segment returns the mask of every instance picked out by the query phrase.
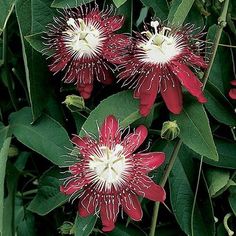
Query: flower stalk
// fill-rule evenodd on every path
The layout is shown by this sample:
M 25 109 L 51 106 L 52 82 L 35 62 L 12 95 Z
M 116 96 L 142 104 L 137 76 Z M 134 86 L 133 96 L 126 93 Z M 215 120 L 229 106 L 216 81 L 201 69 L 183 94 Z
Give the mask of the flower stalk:
M 203 79 L 203 91 L 204 89 L 206 84 L 212 68 L 216 54 L 219 44 L 223 30 L 227 23 L 226 21 L 228 8 L 229 4 L 229 0 L 225 0 L 224 3 L 223 9 L 221 14 L 219 18 L 218 19 L 218 28 L 214 39 L 212 48 L 211 50 L 212 52 L 208 67 L 204 74 Z
M 180 148 L 182 144 L 182 140 L 180 138 L 176 143 L 170 159 L 170 161 L 164 174 L 160 182 L 160 186 L 164 187 L 166 183 L 170 173 L 172 169 L 178 154 Z M 155 235 L 155 233 L 156 226 L 158 215 L 160 203 L 158 202 L 156 202 L 154 206 L 153 214 L 152 219 L 150 234 L 148 235 L 153 236 Z

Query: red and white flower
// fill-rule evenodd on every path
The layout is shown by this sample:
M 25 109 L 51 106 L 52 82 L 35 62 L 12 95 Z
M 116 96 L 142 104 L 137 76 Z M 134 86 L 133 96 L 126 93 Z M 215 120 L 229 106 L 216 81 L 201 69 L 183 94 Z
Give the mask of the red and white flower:
M 202 44 L 197 39 L 202 36 L 202 33 L 194 34 L 194 29 L 191 25 L 180 28 L 171 28 L 163 26 L 157 21 L 151 21 L 151 27 L 155 30 L 149 31 L 145 25 L 146 31 L 141 33 L 136 33 L 136 38 L 134 38 L 134 47 L 129 60 L 124 62 L 121 67 L 123 70 L 120 74 L 120 79 L 125 80 L 124 85 L 130 86 L 130 88 L 135 88 L 134 97 L 140 100 L 140 113 L 144 116 L 148 115 L 159 91 L 164 100 L 166 105 L 171 112 L 177 114 L 181 112 L 182 108 L 182 92 L 181 85 L 185 88 L 202 103 L 207 102 L 202 92 L 202 84 L 190 69 L 189 66 L 195 69 L 202 68 L 206 68 L 207 64 L 199 54 L 202 48 Z
M 45 50 L 51 50 L 53 53 L 51 57 L 52 62 L 49 67 L 52 72 L 66 71 L 63 80 L 67 83 L 75 83 L 79 92 L 84 99 L 88 99 L 90 96 L 93 89 L 93 83 L 95 79 L 104 84 L 108 84 L 112 83 L 111 65 L 121 63 L 125 57 L 126 48 L 130 43 L 130 38 L 122 34 L 114 34 L 114 32 L 121 28 L 124 22 L 123 16 L 111 16 L 112 9 L 110 9 L 99 11 L 97 4 L 92 9 L 91 5 L 87 6 L 82 5 L 80 7 L 72 9 L 65 9 L 60 16 L 54 18 L 54 23 L 48 25 L 48 30 L 46 39 L 48 48 Z
M 118 213 L 120 208 L 129 215 L 132 219 L 137 221 L 141 220 L 143 214 L 137 195 L 150 199 L 150 200 L 163 202 L 165 199 L 165 192 L 163 188 L 155 184 L 147 174 L 152 170 L 156 168 L 162 164 L 165 158 L 165 154 L 161 152 L 141 153 L 134 153 L 144 141 L 147 136 L 147 130 L 145 126 L 141 125 L 135 131 L 123 137 L 123 133 L 119 126 L 118 122 L 114 116 L 110 115 L 105 120 L 99 132 L 99 141 L 90 136 L 86 136 L 82 138 L 77 136 L 73 137 L 72 141 L 81 154 L 78 159 L 77 163 L 69 167 L 70 177 L 66 180 L 61 188 L 62 192 L 73 197 L 79 198 L 78 211 L 80 216 L 85 217 L 91 214 L 99 213 L 103 226 L 103 231 L 110 231 L 114 229 Z
M 236 88 L 232 88 L 231 90 L 230 88 L 229 95 L 232 99 L 236 99 Z M 231 83 L 231 85 L 236 86 L 236 80 L 232 80 Z

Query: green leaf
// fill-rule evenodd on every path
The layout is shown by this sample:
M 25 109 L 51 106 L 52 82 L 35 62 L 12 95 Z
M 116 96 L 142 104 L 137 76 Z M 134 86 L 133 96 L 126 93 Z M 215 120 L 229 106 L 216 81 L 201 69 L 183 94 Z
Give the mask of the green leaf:
M 125 227 L 125 226 L 121 224 L 117 224 L 114 230 L 113 231 L 108 233 L 107 235 L 110 236 L 135 236 L 133 235 L 138 236 L 146 236 L 146 235 L 142 230 L 135 227 L 133 227 L 130 225 L 127 227 Z
M 118 8 L 126 2 L 128 0 L 113 0 L 114 3 L 117 8 Z
M 228 199 L 230 206 L 235 216 L 236 216 L 236 186 L 232 186 L 231 188 L 230 186 L 230 195 Z
M 20 172 L 17 170 L 15 166 L 9 163 L 8 163 L 7 167 L 6 176 L 6 183 L 8 195 L 7 196 L 4 200 L 4 205 L 3 224 L 3 235 L 15 235 L 15 216 L 14 218 L 15 212 L 15 198 L 16 190 Z
M 35 121 L 41 114 L 43 110 L 46 106 L 49 98 L 51 96 L 48 71 L 45 61 L 40 54 L 33 49 L 26 41 L 24 37 L 27 35 L 30 35 L 38 31 L 42 31 L 43 27 L 41 23 L 42 17 L 46 19 L 44 23 L 48 22 L 49 18 L 49 14 L 50 10 L 45 6 L 46 2 L 48 4 L 50 0 L 40 2 L 39 0 L 35 1 L 27 0 L 18 0 L 16 3 L 16 13 L 17 19 L 19 26 L 22 45 L 23 55 L 27 85 L 31 106 L 32 107 L 33 121 Z
M 217 168 L 211 168 L 206 171 L 206 179 L 208 184 L 210 196 L 213 197 L 215 197 L 219 195 L 219 191 L 220 191 L 221 194 L 222 192 L 221 190 L 227 186 L 230 179 L 230 172 L 227 170 Z M 224 190 L 226 190 L 225 188 Z
M 215 138 L 215 142 L 219 156 L 219 158 L 218 162 L 216 162 L 207 158 L 204 158 L 203 161 L 208 164 L 218 167 L 222 167 L 232 169 L 232 168 L 236 169 L 236 144 L 233 142 L 227 141 L 223 139 Z
M 153 0 L 142 0 L 140 1 L 144 4 L 143 5 L 147 7 L 151 7 L 155 13 L 155 17 L 156 15 L 159 19 L 163 20 L 166 20 L 168 12 L 168 8 L 167 1 L 159 0 L 151 1 Z
M 4 141 L 1 143 L 0 144 L 0 235 L 4 235 L 3 232 L 4 226 L 3 222 L 4 216 L 3 218 L 4 208 L 4 203 L 3 205 L 4 199 L 4 183 L 5 177 L 6 165 L 8 154 L 9 149 L 11 141 L 11 137 L 8 137 L 8 132 L 2 131 L 4 129 L 2 125 L 3 124 L 0 124 L 1 126 L 0 133 L 4 133 L 5 134 L 4 136 L 0 138 L 0 141 Z
M 30 203 L 27 209 L 42 216 L 47 214 L 64 203 L 68 201 L 68 196 L 61 193 L 59 188 L 61 184 L 59 180 L 62 176 L 59 171 L 55 168 L 52 168 L 44 173 L 39 180 L 39 188 L 37 193 L 35 197 Z
M 30 44 L 30 46 L 38 52 L 41 53 L 43 52 L 45 55 L 50 56 L 52 52 L 44 50 L 45 48 L 45 44 L 44 46 L 42 37 L 44 33 L 42 32 L 38 32 L 40 33 L 37 33 L 30 35 L 25 36 L 26 41 Z
M 54 0 L 51 5 L 51 7 L 58 8 L 69 8 L 67 7 L 71 8 L 76 7 L 80 5 L 88 3 L 94 1 L 92 0 L 75 0 L 77 1 L 73 0 Z
M 203 106 L 196 101 L 191 96 L 186 96 L 185 106 L 181 114 L 177 115 L 172 115 L 172 120 L 176 120 L 178 125 L 180 129 L 180 136 L 184 143 L 190 148 L 199 154 L 210 159 L 217 161 L 218 159 L 218 154 L 215 146 L 210 127 L 208 118 Z
M 16 138 L 22 143 L 33 150 L 37 152 L 46 158 L 53 163 L 57 165 L 66 166 L 69 160 L 68 153 L 68 149 L 72 149 L 72 144 L 70 143 L 68 135 L 65 129 L 56 121 L 47 115 L 43 115 L 37 123 L 33 125 L 31 124 L 32 118 L 31 110 L 28 108 L 24 108 L 19 111 L 14 113 L 10 117 L 10 125 L 13 133 Z
M 219 46 L 217 50 L 216 56 L 209 76 L 209 81 L 219 90 L 224 94 L 228 94 L 230 87 L 231 87 L 230 82 L 234 77 L 233 67 L 234 67 L 232 59 L 232 55 L 230 49 L 226 47 L 223 47 Z M 212 42 L 215 36 L 216 31 L 217 29 L 217 25 L 213 25 L 209 28 L 207 36 L 207 40 Z M 228 36 L 225 32 L 222 32 L 220 43 L 227 44 L 231 44 L 229 41 Z M 222 65 L 222 61 L 223 63 L 224 61 L 223 66 Z
M 133 4 L 134 4 L 133 0 L 128 0 L 130 1 L 127 1 L 121 6 L 117 9 L 117 13 L 115 14 L 119 15 L 124 16 L 125 20 L 124 24 L 119 32 L 123 32 L 128 33 L 126 32 L 132 33 L 133 19 Z
M 169 13 L 168 17 L 168 21 L 172 24 L 178 25 L 182 25 L 190 10 L 194 2 L 194 0 L 174 0 L 176 1 L 172 1 L 172 4 Z
M 211 200 L 204 179 L 201 179 L 200 184 L 201 193 L 199 193 L 195 207 L 192 221 L 191 222 L 194 197 L 194 193 L 196 186 L 198 171 L 196 165 L 191 158 L 191 152 L 189 153 L 183 146 L 180 152 L 169 177 L 170 191 L 170 198 L 173 212 L 182 230 L 188 235 L 195 236 L 199 236 L 199 232 L 201 232 L 201 236 L 214 236 L 215 234 L 214 218 Z
M 0 18 L 0 35 L 5 28 L 8 20 L 14 8 L 15 2 L 15 0 L 0 0 L 0 7 L 1 11 Z
M 77 216 L 75 220 L 74 231 L 74 235 L 77 236 L 89 236 L 91 233 L 95 225 L 97 220 L 97 216 L 95 215 L 91 215 L 85 218 L 78 215 Z
M 234 112 L 234 110 L 231 104 L 222 92 L 210 81 L 209 80 L 206 86 L 205 94 L 208 101 L 205 105 L 207 109 L 214 118 L 220 122 L 227 125 L 231 126 L 235 126 L 236 124 L 236 116 Z
M 143 124 L 150 125 L 150 120 L 149 122 L 148 117 L 144 118 L 142 118 L 138 111 L 139 111 L 139 104 L 138 100 L 133 99 L 132 92 L 130 91 L 124 91 L 113 95 L 104 100 L 92 111 L 82 127 L 85 130 L 92 133 L 97 134 L 97 124 L 100 125 L 102 124 L 105 118 L 109 115 L 114 115 L 119 121 L 123 128 L 138 120 L 141 119 Z M 85 134 L 84 131 L 81 131 L 80 134 L 82 136 Z

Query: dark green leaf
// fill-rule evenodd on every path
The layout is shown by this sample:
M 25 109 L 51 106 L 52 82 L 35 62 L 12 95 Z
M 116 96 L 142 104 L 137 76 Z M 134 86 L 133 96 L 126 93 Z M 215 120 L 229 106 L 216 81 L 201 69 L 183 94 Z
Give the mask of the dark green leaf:
M 4 210 L 4 203 L 3 205 L 4 199 L 4 185 L 5 175 L 6 165 L 8 154 L 9 149 L 11 141 L 11 137 L 6 137 L 9 135 L 7 134 L 6 134 L 3 142 L 0 147 L 0 235 L 4 235 L 4 226 L 3 222 L 4 216 L 3 218 Z M 2 137 L 1 138 L 2 140 Z
M 126 2 L 128 0 L 113 0 L 114 3 L 117 8 L 118 8 Z
M 236 216 L 236 186 L 232 186 L 231 188 L 230 186 L 230 195 L 228 199 L 230 206 L 235 216 Z
M 214 166 L 228 168 L 236 168 L 236 144 L 232 142 L 221 139 L 216 138 L 215 141 L 215 142 L 219 156 L 219 158 L 218 162 L 216 162 L 207 158 L 204 158 L 204 162 Z
M 123 32 L 127 32 L 132 33 L 133 17 L 133 4 L 136 4 L 132 2 L 135 0 L 130 0 L 128 1 L 127 1 L 121 6 L 117 9 L 117 15 L 119 15 L 124 16 L 125 20 L 125 22 L 121 30 L 119 31 Z
M 211 197 L 215 197 L 219 195 L 219 190 L 221 194 L 222 192 L 221 190 L 224 188 L 226 190 L 225 188 L 228 184 L 230 177 L 230 172 L 227 170 L 222 169 L 218 168 L 210 168 L 205 172 L 207 183 L 208 183 L 209 191 Z
M 11 14 L 14 8 L 15 0 L 0 0 L 0 12 L 1 10 L 0 19 L 0 35 L 4 29 Z
M 75 221 L 74 230 L 75 236 L 89 236 L 91 233 L 95 225 L 97 220 L 97 216 L 95 215 L 91 215 L 85 218 L 78 215 L 77 216 Z
M 229 48 L 219 46 L 217 50 L 216 56 L 209 76 L 209 81 L 219 90 L 224 94 L 228 94 L 230 87 L 230 81 L 234 79 L 233 70 L 233 65 L 231 52 Z M 212 42 L 215 36 L 216 31 L 218 26 L 214 25 L 209 28 L 207 36 L 207 40 L 208 40 Z M 221 38 L 220 43 L 226 44 L 230 44 L 226 33 L 223 32 Z
M 69 159 L 67 155 L 69 151 L 67 149 L 72 149 L 72 144 L 70 143 L 68 135 L 64 128 L 56 121 L 47 115 L 43 115 L 39 121 L 33 125 L 31 123 L 32 119 L 31 110 L 28 108 L 24 108 L 19 111 L 12 114 L 10 118 L 10 122 L 13 134 L 19 141 L 28 147 L 37 152 L 46 158 L 53 163 L 57 165 L 66 166 Z
M 210 127 L 208 118 L 204 109 L 203 106 L 196 101 L 190 96 L 186 96 L 187 100 L 185 103 L 185 106 L 181 114 L 177 115 L 172 115 L 172 119 L 177 121 L 177 123 L 180 129 L 180 136 L 184 143 L 190 148 L 201 155 L 213 160 L 218 161 L 218 155 L 213 139 Z
M 25 38 L 27 41 L 31 46 L 32 47 L 37 51 L 41 53 L 42 53 L 43 49 L 44 51 L 45 55 L 50 55 L 50 54 L 49 50 L 48 52 L 44 50 L 45 49 L 45 45 L 43 43 L 43 38 L 42 40 L 43 33 L 41 32 L 39 33 L 37 33 L 30 35 L 25 36 Z
M 141 2 L 145 5 L 143 6 L 150 7 L 151 7 L 155 13 L 155 17 L 156 15 L 159 19 L 163 20 L 166 20 L 168 12 L 168 8 L 167 1 L 159 0 L 154 1 L 150 0 L 141 0 Z
M 19 172 L 12 164 L 8 164 L 7 166 L 6 177 L 6 183 L 8 195 L 7 196 L 5 199 L 4 204 L 3 224 L 3 234 L 1 235 L 15 235 L 15 220 L 14 216 L 15 206 L 15 196 L 17 185 L 18 180 L 19 176 Z
M 207 98 L 208 102 L 205 105 L 207 109 L 214 118 L 220 122 L 227 125 L 231 126 L 235 126 L 236 124 L 236 116 L 234 112 L 234 110 L 231 104 L 222 92 L 210 81 L 209 80 L 206 86 L 205 94 Z
M 194 0 L 174 0 L 176 1 L 172 1 L 172 4 L 169 12 L 168 19 L 168 20 L 171 24 L 180 25 L 184 22 L 194 2 Z
M 106 235 L 111 236 L 135 236 L 133 235 L 138 236 L 146 236 L 146 235 L 142 230 L 131 226 L 131 225 L 127 227 L 123 226 L 125 225 L 117 224 L 114 230 Z
M 42 13 L 45 6 L 43 2 L 38 1 L 31 4 L 31 0 L 19 0 L 16 4 L 16 14 L 20 30 L 22 45 L 23 55 L 27 85 L 28 90 L 31 104 L 33 117 L 34 122 L 41 114 L 43 109 L 46 107 L 48 99 L 50 96 L 50 88 L 48 78 L 48 70 L 44 60 L 41 55 L 37 52 L 28 44 L 24 38 L 26 35 L 30 35 L 38 31 L 42 31 L 42 25 L 37 21 L 42 19 L 40 18 L 45 16 L 45 17 L 48 21 L 48 16 L 46 17 L 44 12 Z M 34 7 L 35 3 L 37 7 L 44 8 L 39 12 Z
M 105 118 L 109 115 L 113 115 L 119 120 L 122 127 L 125 127 L 138 120 L 141 118 L 143 124 L 150 125 L 150 121 L 146 118 L 142 118 L 138 111 L 139 111 L 139 109 L 138 100 L 133 99 L 131 91 L 123 91 L 111 96 L 104 100 L 92 111 L 87 119 L 83 125 L 83 129 L 87 131 L 91 132 L 95 134 L 97 133 L 97 124 L 101 125 Z M 84 131 L 80 131 L 80 135 L 84 135 Z
M 54 0 L 51 5 L 52 7 L 59 8 L 69 8 L 67 7 L 71 8 L 76 7 L 80 5 L 88 3 L 94 1 L 92 0 L 75 0 L 77 1 L 73 0 Z
M 59 188 L 61 184 L 59 180 L 62 176 L 58 170 L 54 168 L 47 171 L 45 172 L 39 180 L 39 187 L 38 192 L 33 200 L 32 200 L 27 209 L 31 211 L 40 215 L 45 215 L 47 214 L 67 201 L 69 197 L 61 193 Z
M 215 234 L 214 219 L 211 201 L 209 195 L 206 184 L 203 180 L 200 183 L 201 193 L 199 190 L 197 201 L 195 207 L 192 221 L 191 222 L 194 197 L 194 193 L 196 184 L 197 171 L 196 164 L 192 161 L 191 157 L 191 153 L 187 153 L 187 149 L 181 148 L 181 151 L 178 156 L 181 159 L 177 159 L 175 163 L 169 178 L 170 188 L 170 195 L 173 212 L 182 230 L 188 235 L 195 236 L 199 236 L 199 232 L 201 232 L 201 236 L 214 236 Z

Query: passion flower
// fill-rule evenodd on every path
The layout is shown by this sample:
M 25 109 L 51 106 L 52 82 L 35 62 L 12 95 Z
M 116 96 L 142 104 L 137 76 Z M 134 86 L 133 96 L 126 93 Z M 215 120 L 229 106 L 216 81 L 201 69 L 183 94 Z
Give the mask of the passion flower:
M 80 6 L 80 7 L 72 9 L 65 9 L 60 16 L 54 18 L 54 23 L 48 25 L 47 37 L 46 38 L 47 51 L 49 50 L 53 52 L 51 58 L 52 62 L 49 67 L 50 71 L 56 73 L 60 71 L 66 71 L 63 80 L 66 83 L 75 83 L 79 92 L 84 99 L 88 99 L 90 96 L 93 89 L 93 83 L 95 79 L 104 84 L 110 84 L 112 80 L 111 65 L 118 64 L 125 59 L 126 48 L 130 40 L 128 36 L 113 33 L 122 27 L 124 20 L 122 16 L 111 16 L 113 9 L 107 9 L 99 12 L 98 6 L 93 7 L 85 5 Z
M 182 94 L 181 85 L 187 89 L 191 94 L 197 98 L 200 103 L 207 102 L 202 92 L 202 84 L 189 67 L 196 69 L 208 67 L 200 53 L 203 45 L 198 40 L 202 35 L 202 33 L 194 34 L 194 29 L 191 25 L 178 28 L 162 26 L 158 21 L 152 21 L 150 25 L 155 30 L 149 31 L 146 25 L 146 31 L 140 33 L 136 33 L 136 38 L 134 38 L 134 47 L 129 60 L 123 62 L 122 66 L 120 66 L 123 71 L 120 74 L 120 79 L 125 80 L 124 85 L 128 85 L 132 88 L 134 88 L 134 97 L 140 100 L 140 113 L 144 116 L 148 115 L 159 91 L 164 100 L 167 107 L 172 113 L 179 114 L 182 109 Z
M 80 137 L 74 136 L 72 141 L 80 153 L 77 163 L 69 167 L 70 177 L 66 180 L 61 188 L 62 192 L 73 197 L 79 198 L 78 211 L 80 216 L 85 217 L 91 214 L 99 213 L 103 226 L 103 231 L 110 231 L 114 229 L 118 213 L 120 208 L 129 215 L 132 219 L 137 221 L 141 220 L 143 214 L 137 195 L 150 199 L 150 200 L 163 202 L 165 199 L 165 192 L 163 188 L 152 181 L 147 175 L 150 171 L 156 168 L 162 164 L 165 158 L 165 154 L 161 152 L 141 153 L 134 153 L 144 141 L 147 136 L 147 128 L 141 124 L 133 133 L 127 134 L 124 138 L 116 117 L 110 115 L 105 120 L 99 132 L 99 141 L 90 136 Z

